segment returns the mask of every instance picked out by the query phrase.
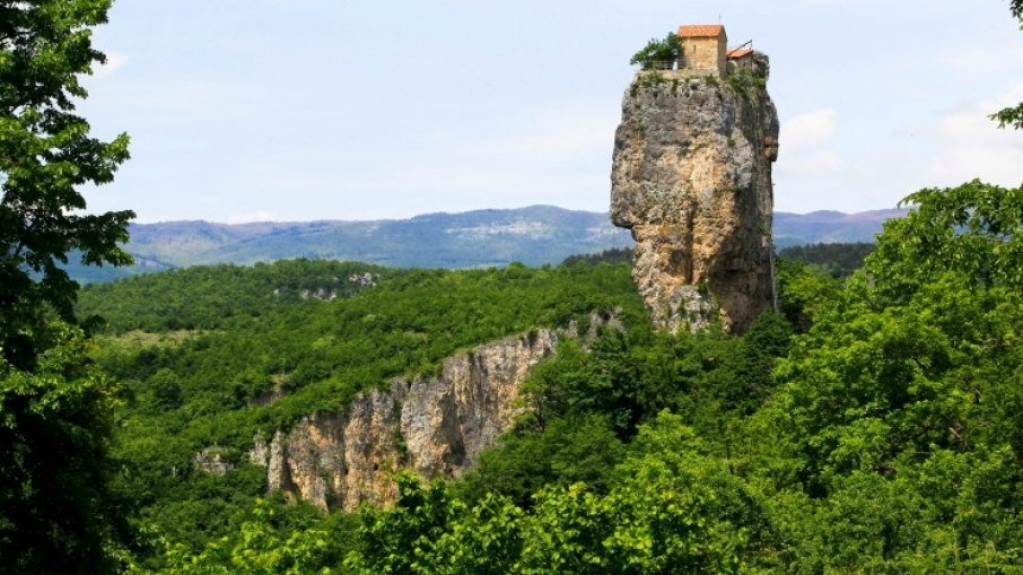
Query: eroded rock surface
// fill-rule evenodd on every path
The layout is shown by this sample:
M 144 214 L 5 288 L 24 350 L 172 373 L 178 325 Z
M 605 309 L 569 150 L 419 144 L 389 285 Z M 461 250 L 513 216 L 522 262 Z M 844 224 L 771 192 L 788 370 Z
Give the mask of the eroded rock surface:
M 700 330 L 718 318 L 726 331 L 743 332 L 761 312 L 773 304 L 774 292 L 771 245 L 773 198 L 771 167 L 777 156 L 779 128 L 776 111 L 765 87 L 769 69 L 767 57 L 756 52 L 750 59 L 749 69 L 732 69 L 726 77 L 692 77 L 680 72 L 638 72 L 623 99 L 622 121 L 616 132 L 612 172 L 611 217 L 615 225 L 631 229 L 637 247 L 633 276 L 656 326 L 673 332 L 681 329 Z
M 522 382 L 536 363 L 553 353 L 560 334 L 546 329 L 494 342 L 445 360 L 440 376 L 393 381 L 386 390 L 372 390 L 359 395 L 344 414 L 307 415 L 287 432 L 277 431 L 269 442 L 264 434 L 257 434 L 249 460 L 267 468 L 269 489 L 288 491 L 325 509 L 332 508 L 355 509 L 360 503 L 387 504 L 398 495 L 390 474 L 400 468 L 410 469 L 424 479 L 457 477 L 476 462 L 480 452 L 511 426 L 520 409 L 516 402 Z
M 224 475 L 236 468 L 227 458 L 227 450 L 216 446 L 212 446 L 204 449 L 194 455 L 192 459 L 193 466 L 197 469 L 206 473 L 216 475 Z

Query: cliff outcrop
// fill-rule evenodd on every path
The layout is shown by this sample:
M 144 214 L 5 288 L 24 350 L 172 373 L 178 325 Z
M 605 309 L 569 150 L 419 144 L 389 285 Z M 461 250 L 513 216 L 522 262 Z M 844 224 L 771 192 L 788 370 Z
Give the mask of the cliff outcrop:
M 637 244 L 633 276 L 655 325 L 664 330 L 700 330 L 717 319 L 730 332 L 743 332 L 761 312 L 771 306 L 774 296 L 771 238 L 773 199 L 771 167 L 777 156 L 779 127 L 776 110 L 765 88 L 769 72 L 768 57 L 754 52 L 741 67 L 730 62 L 727 76 L 695 76 L 684 71 L 639 71 L 626 92 L 622 107 L 622 120 L 616 132 L 612 170 L 611 217 L 615 225 L 630 229 Z
M 574 336 L 572 328 L 563 334 L 542 328 L 529 334 L 496 341 L 445 360 L 439 376 L 394 380 L 386 389 L 369 391 L 359 395 L 344 413 L 309 415 L 287 431 L 278 431 L 270 438 L 257 434 L 250 461 L 267 468 L 268 489 L 289 492 L 325 509 L 334 508 L 353 510 L 361 503 L 386 504 L 393 501 L 397 494 L 391 474 L 398 469 L 409 469 L 424 479 L 457 477 L 477 462 L 480 452 L 511 426 L 521 409 L 516 402 L 520 386 L 533 366 L 554 352 L 559 337 Z

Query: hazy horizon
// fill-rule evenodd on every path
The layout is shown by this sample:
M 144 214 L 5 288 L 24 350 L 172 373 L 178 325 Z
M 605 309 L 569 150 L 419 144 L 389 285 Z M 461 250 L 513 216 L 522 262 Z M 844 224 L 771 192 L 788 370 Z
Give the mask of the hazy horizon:
M 347 223 L 389 221 L 406 221 L 427 216 L 440 215 L 457 215 L 487 211 L 515 211 L 536 208 L 551 208 L 574 212 L 583 212 L 593 214 L 609 214 L 608 210 L 591 210 L 567 208 L 551 204 L 534 204 L 515 208 L 484 208 L 460 211 L 454 210 L 446 210 L 422 213 L 406 217 L 351 219 L 321 218 L 294 220 L 259 220 L 226 222 L 202 218 L 187 218 L 170 220 L 142 221 L 138 219 L 132 220 L 132 224 L 143 225 L 166 224 L 184 222 L 203 222 L 213 224 L 236 226 L 262 224 L 282 224 L 328 222 L 343 222 Z M 828 212 L 850 215 L 878 212 L 897 211 L 905 208 L 892 207 L 848 212 L 824 209 L 805 212 L 797 212 L 778 210 L 774 210 L 773 214 L 785 214 L 803 216 L 815 213 Z

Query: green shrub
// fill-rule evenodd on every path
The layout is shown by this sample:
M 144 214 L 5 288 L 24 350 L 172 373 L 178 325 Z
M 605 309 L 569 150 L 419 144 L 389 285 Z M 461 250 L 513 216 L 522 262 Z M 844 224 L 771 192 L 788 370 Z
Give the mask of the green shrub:
M 640 64 L 643 70 L 664 69 L 671 69 L 674 62 L 676 62 L 681 54 L 682 48 L 681 38 L 674 32 L 670 32 L 663 40 L 651 39 L 645 47 L 633 55 L 629 64 Z

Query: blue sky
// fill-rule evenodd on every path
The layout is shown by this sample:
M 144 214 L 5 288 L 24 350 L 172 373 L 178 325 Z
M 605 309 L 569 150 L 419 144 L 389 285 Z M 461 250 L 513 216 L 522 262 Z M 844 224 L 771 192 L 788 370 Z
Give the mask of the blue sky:
M 1023 183 L 1023 133 L 998 131 L 985 115 L 1011 102 L 1023 101 L 1023 33 L 1008 12 L 1008 0 L 781 0 L 777 1 L 529 0 L 116 0 L 109 23 L 96 31 L 96 44 L 111 60 L 89 80 L 90 98 L 80 108 L 101 138 L 125 131 L 131 135 L 133 159 L 123 166 L 115 183 L 86 192 L 92 210 L 135 209 L 141 222 L 192 219 L 220 221 L 405 218 L 419 213 L 548 204 L 595 211 L 607 211 L 613 134 L 620 116 L 621 97 L 633 73 L 628 58 L 652 37 L 661 37 L 682 23 L 724 23 L 733 45 L 750 39 L 772 58 L 769 88 L 781 118 L 780 156 L 774 171 L 776 210 L 797 212 L 827 209 L 854 211 L 892 207 L 903 196 L 922 187 L 953 185 L 977 177 L 1007 186 Z

